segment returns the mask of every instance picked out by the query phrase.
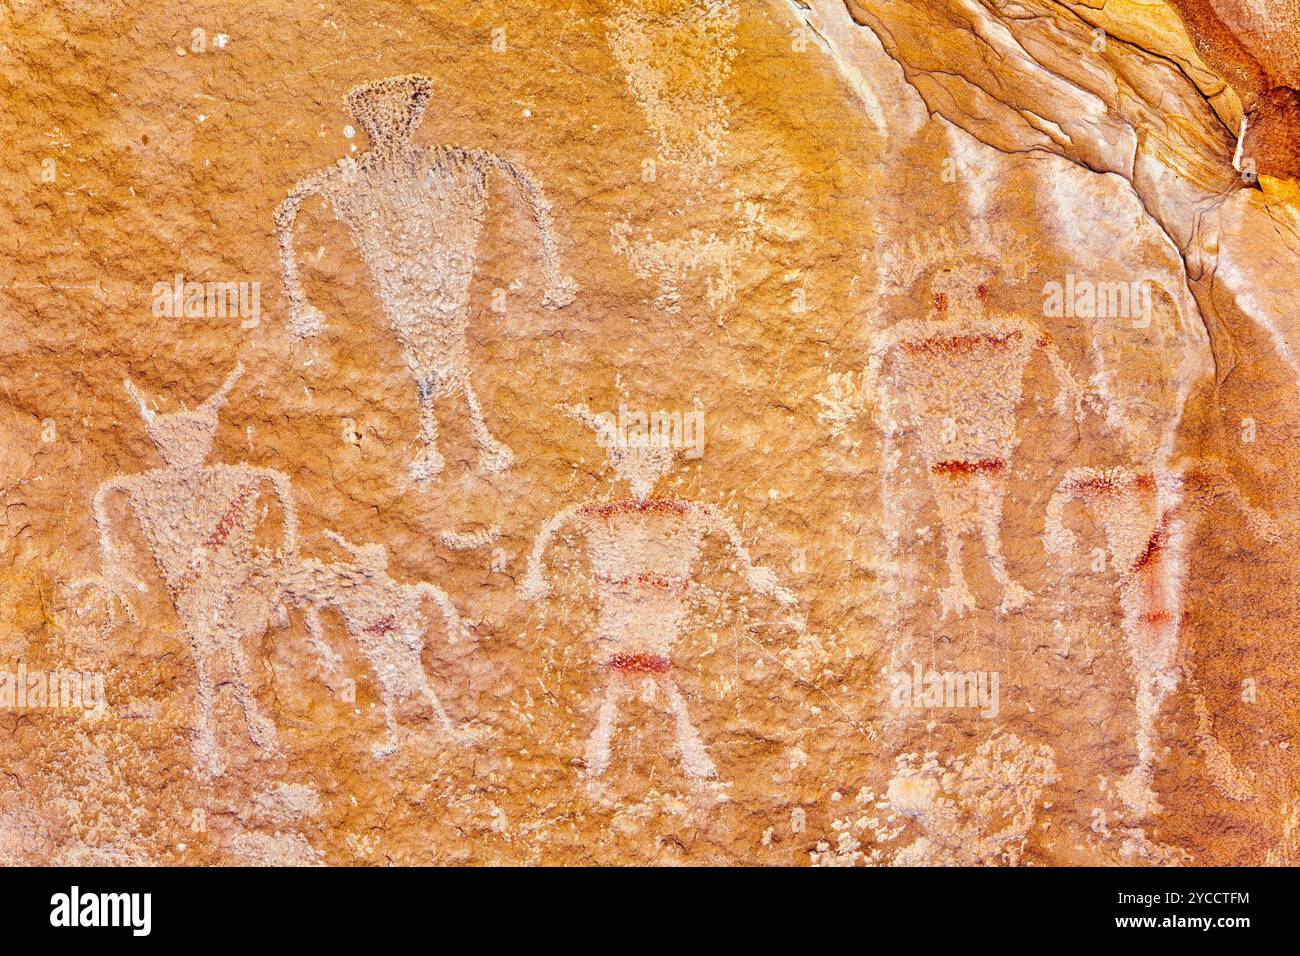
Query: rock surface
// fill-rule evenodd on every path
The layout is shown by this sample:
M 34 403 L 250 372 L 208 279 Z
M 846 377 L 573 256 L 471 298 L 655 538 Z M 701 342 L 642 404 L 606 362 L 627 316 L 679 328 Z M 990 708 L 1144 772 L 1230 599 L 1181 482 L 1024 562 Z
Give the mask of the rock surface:
M 4 212 L 0 249 L 0 860 L 12 864 L 1295 864 L 1300 857 L 1296 622 L 1300 244 L 1300 12 L 1290 0 L 769 0 L 576 0 L 562 4 L 17 1 L 0 12 Z

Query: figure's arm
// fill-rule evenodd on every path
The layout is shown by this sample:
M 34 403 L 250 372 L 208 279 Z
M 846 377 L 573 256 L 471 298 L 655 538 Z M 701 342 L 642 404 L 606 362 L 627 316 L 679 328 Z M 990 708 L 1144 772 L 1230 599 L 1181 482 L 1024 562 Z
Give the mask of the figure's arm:
M 129 591 L 144 592 L 145 586 L 129 574 L 122 565 L 116 545 L 112 538 L 112 527 L 107 508 L 107 498 L 113 491 L 127 491 L 126 478 L 113 478 L 101 484 L 95 494 L 92 504 L 92 512 L 97 531 L 102 573 L 69 583 L 69 588 L 74 591 L 90 588 L 99 591 L 111 601 L 116 598 L 132 623 L 140 623 L 128 596 Z
M 309 604 L 304 607 L 303 612 L 309 635 L 309 641 L 314 651 L 326 668 L 332 680 L 340 683 L 345 675 L 342 657 L 331 648 L 325 636 L 324 626 L 321 621 L 319 612 L 316 606 Z
M 1238 507 L 1244 515 L 1248 528 L 1261 540 L 1270 543 L 1278 543 L 1282 537 L 1282 528 L 1268 512 L 1253 505 L 1241 490 L 1234 484 L 1229 484 L 1227 492 L 1228 496 Z
M 270 482 L 273 493 L 281 508 L 284 538 L 282 556 L 283 561 L 298 562 L 298 536 L 299 526 L 289 478 L 281 472 L 271 469 L 255 469 L 261 477 Z M 304 607 L 304 615 L 313 649 L 336 679 L 342 675 L 342 659 L 329 645 L 325 639 L 323 626 L 317 608 L 310 604 Z M 277 596 L 283 610 L 282 594 Z
M 705 518 L 708 530 L 718 531 L 727 537 L 740 563 L 742 573 L 748 583 L 755 592 L 772 597 L 785 606 L 796 604 L 795 595 L 789 590 L 778 585 L 775 572 L 768 568 L 755 564 L 734 523 L 728 516 L 715 507 L 708 505 L 698 505 L 698 510 Z
M 547 286 L 542 305 L 547 308 L 561 308 L 573 303 L 579 287 L 572 277 L 561 276 L 558 253 L 549 202 L 529 172 L 521 166 L 489 152 L 475 151 L 472 155 L 506 176 L 529 204 L 532 216 L 539 229 L 542 247 L 542 259 Z
M 432 600 L 438 607 L 443 617 L 448 637 L 448 644 L 456 644 L 462 638 L 473 641 L 473 635 L 446 593 L 437 587 L 427 582 L 421 582 L 412 586 L 418 596 L 426 597 Z
M 1251 532 L 1266 543 L 1278 543 L 1283 537 L 1283 527 L 1266 510 L 1256 507 L 1239 487 L 1229 466 L 1219 458 L 1206 458 L 1188 465 L 1188 472 L 1199 472 L 1203 480 L 1194 485 L 1184 477 L 1184 495 L 1190 497 L 1197 494 L 1197 488 L 1204 489 L 1202 500 L 1193 502 L 1197 507 L 1204 508 L 1213 504 L 1215 498 L 1223 497 L 1236 506 L 1242 513 Z
M 324 316 L 316 307 L 308 303 L 298 277 L 293 240 L 293 228 L 301 204 L 312 195 L 319 194 L 326 183 L 337 173 L 332 169 L 311 177 L 298 184 L 291 193 L 281 204 L 275 214 L 283 278 L 290 305 L 290 330 L 299 337 L 311 337 L 320 333 L 324 326 Z
M 556 514 L 544 524 L 535 541 L 524 578 L 519 588 L 519 594 L 522 599 L 531 601 L 543 598 L 548 592 L 548 586 L 544 577 L 544 555 L 552 540 L 559 531 L 577 512 L 581 506 L 573 506 Z

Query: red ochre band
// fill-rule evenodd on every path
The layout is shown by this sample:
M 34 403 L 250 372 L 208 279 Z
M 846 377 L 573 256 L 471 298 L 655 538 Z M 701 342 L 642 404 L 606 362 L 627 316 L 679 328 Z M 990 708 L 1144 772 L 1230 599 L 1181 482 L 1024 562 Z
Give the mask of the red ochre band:
M 939 475 L 945 475 L 951 478 L 966 477 L 972 475 L 984 473 L 1000 473 L 1005 467 L 1005 462 L 1001 459 L 990 458 L 974 461 L 964 461 L 956 460 L 939 462 L 931 466 L 932 473 Z
M 671 669 L 672 663 L 668 658 L 662 655 L 644 653 L 614 654 L 605 662 L 605 666 L 620 673 L 631 673 L 662 674 Z

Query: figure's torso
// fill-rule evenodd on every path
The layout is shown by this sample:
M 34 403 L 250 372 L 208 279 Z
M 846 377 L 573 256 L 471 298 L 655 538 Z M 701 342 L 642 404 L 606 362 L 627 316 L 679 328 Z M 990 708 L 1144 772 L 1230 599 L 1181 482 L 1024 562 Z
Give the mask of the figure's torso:
M 348 228 L 376 286 L 387 315 L 400 329 L 435 322 L 463 321 L 486 204 L 486 181 L 483 166 L 468 152 L 452 147 L 409 146 L 385 155 L 371 150 L 356 161 L 342 160 L 339 174 L 328 180 L 323 192 L 337 219 Z
M 601 608 L 597 631 L 602 653 L 668 655 L 686 612 L 693 578 L 693 567 L 700 554 L 705 525 L 697 508 L 689 503 L 652 499 L 641 502 L 629 500 L 588 506 L 579 512 L 581 530 L 600 594 Z
M 215 465 L 194 469 L 160 469 L 132 477 L 126 487 L 131 508 L 170 592 L 179 603 L 200 590 L 216 600 L 241 585 L 255 569 L 253 545 L 257 519 L 255 505 L 266 479 L 241 466 Z
M 925 333 L 900 340 L 888 354 L 884 377 L 890 407 L 899 411 L 903 427 L 915 429 L 922 454 L 927 463 L 953 462 L 993 464 L 1008 457 L 1013 446 L 1017 407 L 1022 395 L 1024 369 L 1037 341 L 1030 331 L 1017 323 L 1000 323 L 991 319 L 972 329 L 927 322 Z

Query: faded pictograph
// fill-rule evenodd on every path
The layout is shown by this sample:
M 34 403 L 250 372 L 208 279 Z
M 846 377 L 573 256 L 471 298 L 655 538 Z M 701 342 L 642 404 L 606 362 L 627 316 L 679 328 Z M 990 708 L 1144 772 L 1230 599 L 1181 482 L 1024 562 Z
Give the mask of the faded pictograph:
M 1136 764 L 1117 789 L 1123 802 L 1140 817 L 1160 809 L 1151 783 L 1154 769 L 1156 722 L 1163 700 L 1178 687 L 1181 666 L 1178 657 L 1187 538 L 1201 518 L 1233 505 L 1240 510 L 1252 532 L 1263 541 L 1276 542 L 1281 531 L 1272 518 L 1250 503 L 1236 485 L 1229 468 L 1221 461 L 1209 459 L 1188 462 L 1162 476 L 1128 468 L 1074 468 L 1064 477 L 1048 505 L 1043 544 L 1050 553 L 1068 557 L 1078 549 L 1078 536 L 1067 526 L 1068 506 L 1077 505 L 1090 516 L 1105 540 L 1110 566 L 1117 576 L 1123 631 L 1128 646 L 1136 693 Z M 1198 743 L 1212 770 L 1223 768 L 1225 754 L 1202 735 Z M 1235 777 L 1235 768 L 1223 780 Z
M 100 485 L 93 498 L 93 512 L 99 539 L 101 573 L 70 585 L 74 591 L 88 592 L 93 600 L 106 601 L 111 615 L 119 605 L 136 622 L 131 596 L 146 591 L 146 585 L 132 577 L 118 536 L 112 506 L 119 497 L 144 537 L 193 653 L 197 677 L 198 728 L 194 743 L 195 760 L 206 773 L 220 773 L 223 765 L 212 720 L 220 672 L 227 674 L 251 739 L 265 753 L 275 751 L 276 728 L 259 710 L 249 685 L 249 665 L 243 644 L 264 634 L 272 608 L 270 603 L 254 600 L 250 583 L 268 567 L 296 553 L 298 522 L 286 474 L 244 464 L 208 464 L 218 423 L 218 412 L 243 369 L 238 363 L 217 391 L 196 408 L 163 415 L 153 410 L 144 394 L 127 379 L 125 387 L 138 406 L 149 436 L 165 465 L 139 474 L 112 477 Z M 258 530 L 269 523 L 263 502 L 268 491 L 281 516 L 273 551 L 257 542 Z
M 966 614 L 976 606 L 964 572 L 963 546 L 966 536 L 978 533 L 991 573 L 1003 591 L 998 609 L 1003 614 L 1021 610 L 1033 596 L 1008 571 L 1001 544 L 1003 502 L 1010 476 L 1026 369 L 1034 353 L 1042 353 L 1058 386 L 1056 411 L 1078 415 L 1079 389 L 1049 336 L 1034 324 L 1015 316 L 985 312 L 990 282 L 1004 270 L 1011 279 L 1022 278 L 1026 263 L 1009 240 L 980 246 L 947 230 L 938 230 L 913 239 L 882 257 L 882 292 L 907 295 L 927 275 L 932 302 L 928 319 L 896 323 L 874 337 L 859 394 L 863 404 L 877 404 L 882 442 L 881 495 L 885 541 L 891 556 L 899 554 L 906 509 L 899 485 L 905 447 L 912 449 L 924 468 L 930 497 L 937 509 L 949 583 L 940 591 L 942 616 Z M 823 422 L 843 432 L 844 401 L 822 396 Z
M 718 182 L 718 163 L 725 146 L 730 110 L 722 88 L 730 75 L 735 54 L 735 38 L 740 6 L 730 0 L 620 0 L 606 20 L 607 39 L 612 55 L 625 76 L 628 89 L 640 109 L 659 150 L 657 158 L 679 171 L 684 181 L 704 185 Z
M 422 664 L 425 601 L 438 609 L 452 644 L 469 632 L 445 592 L 426 582 L 402 585 L 388 574 L 387 549 L 375 543 L 355 547 L 333 532 L 324 533 L 356 560 L 330 564 L 298 553 L 298 522 L 288 477 L 279 471 L 242 464 L 208 464 L 221 406 L 244 368 L 237 364 L 218 391 L 195 409 L 160 415 L 129 379 L 125 388 L 137 403 L 151 439 L 166 465 L 143 474 L 113 477 L 98 487 L 92 504 L 100 545 L 102 572 L 70 585 L 115 616 L 119 607 L 138 624 L 132 597 L 148 589 L 131 575 L 112 505 L 120 493 L 147 543 L 193 653 L 197 675 L 198 728 L 194 745 L 195 760 L 206 775 L 220 774 L 224 768 L 213 719 L 218 686 L 231 685 L 253 742 L 266 754 L 276 751 L 275 725 L 259 711 L 251 690 L 245 643 L 263 636 L 271 624 L 287 625 L 289 608 L 302 609 L 312 648 L 333 678 L 340 678 L 342 659 L 328 644 L 319 612 L 336 611 L 376 673 L 385 709 L 386 743 L 373 752 L 380 757 L 396 750 L 395 705 L 408 696 L 419 696 L 431 707 L 446 732 L 457 741 L 466 737 L 450 720 L 429 683 Z M 278 508 L 278 524 L 264 500 L 268 491 Z
M 728 136 L 730 110 L 724 89 L 736 52 L 736 31 L 740 17 L 739 5 L 731 0 L 620 0 L 605 21 L 609 47 L 643 116 L 656 147 L 656 155 L 643 159 L 641 181 L 654 184 L 663 176 L 685 186 L 688 207 L 726 196 L 722 165 Z M 651 227 L 634 227 L 629 217 L 615 223 L 611 232 L 613 249 L 625 258 L 634 274 L 657 285 L 656 306 L 668 314 L 680 314 L 683 285 L 694 277 L 703 281 L 708 309 L 718 314 L 736 299 L 738 265 L 753 252 L 757 239 L 769 231 L 762 206 L 735 193 L 725 230 L 693 228 L 669 239 Z
M 544 574 L 545 553 L 559 533 L 571 531 L 584 542 L 599 594 L 599 611 L 594 640 L 594 660 L 605 675 L 603 696 L 585 754 L 587 776 L 593 784 L 607 769 L 621 703 L 638 695 L 650 702 L 662 691 L 675 722 L 675 737 L 681 768 L 693 779 L 716 779 L 718 771 L 691 719 L 675 677 L 673 651 L 687 614 L 703 539 L 710 534 L 721 534 L 731 545 L 744 578 L 754 591 L 787 606 L 797 603 L 794 594 L 778 585 L 775 573 L 754 563 L 735 525 L 725 514 L 710 505 L 652 497 L 654 487 L 673 462 L 675 449 L 662 442 L 622 442 L 605 420 L 579 405 L 565 410 L 598 433 L 618 477 L 630 485 L 631 497 L 570 506 L 547 521 L 535 541 L 520 592 L 525 599 L 538 600 L 549 591 Z M 802 630 L 802 618 L 794 617 L 793 626 Z
M 626 221 L 616 223 L 611 233 L 614 250 L 624 256 L 638 278 L 653 280 L 657 286 L 656 306 L 669 314 L 678 314 L 681 310 L 682 283 L 691 276 L 698 274 L 704 276 L 706 304 L 710 310 L 718 311 L 735 300 L 737 289 L 737 273 L 741 263 L 754 249 L 756 240 L 766 229 L 761 205 L 737 200 L 735 204 L 736 222 L 725 239 L 716 233 L 693 230 L 686 238 L 658 239 L 652 229 L 646 229 L 638 236 L 634 236 L 631 224 Z
M 847 818 L 836 821 L 837 841 L 822 841 L 811 855 L 812 864 L 822 866 L 881 865 L 892 866 L 1013 866 L 1020 863 L 1039 810 L 1045 806 L 1044 793 L 1058 779 L 1055 750 L 1046 744 L 1032 745 L 1011 732 L 996 731 L 971 752 L 944 759 L 937 752 L 899 754 L 896 758 L 894 774 L 880 796 L 866 787 L 860 790 Z
M 510 467 L 514 456 L 489 430 L 472 382 L 467 337 L 470 285 L 476 271 L 477 247 L 485 216 L 488 173 L 497 171 L 520 192 L 540 232 L 542 265 L 547 286 L 542 305 L 559 309 L 574 301 L 577 283 L 561 274 L 550 205 L 535 179 L 520 165 L 488 151 L 418 143 L 413 139 L 433 89 L 433 80 L 415 75 L 390 78 L 356 87 L 347 96 L 347 107 L 369 138 L 369 147 L 356 158 L 348 157 L 298 184 L 276 213 L 285 288 L 290 300 L 290 328 L 299 337 L 319 334 L 325 317 L 308 301 L 298 276 L 293 237 L 294 222 L 304 200 L 320 195 L 338 221 L 345 224 L 375 286 L 383 309 L 400 343 L 404 360 L 415 382 L 419 408 L 421 449 L 409 468 L 413 478 L 424 482 L 444 469 L 433 405 L 438 398 L 462 396 L 484 473 L 497 473 Z
M 284 568 L 274 584 L 287 606 L 323 611 L 332 609 L 341 615 L 349 635 L 355 641 L 375 672 L 384 709 L 386 734 L 384 743 L 371 749 L 375 757 L 391 756 L 398 748 L 395 708 L 404 698 L 417 697 L 431 708 L 444 732 L 455 741 L 468 737 L 450 719 L 431 685 L 423 665 L 424 633 L 429 629 L 424 610 L 426 602 L 436 608 L 442 620 L 450 645 L 471 634 L 446 593 L 430 583 L 400 584 L 389 575 L 387 549 L 379 544 L 353 545 L 332 531 L 324 534 L 352 557 L 352 561 L 328 563 L 317 559 L 297 560 Z M 317 640 L 325 640 L 318 631 Z M 342 662 L 335 656 L 335 666 Z

